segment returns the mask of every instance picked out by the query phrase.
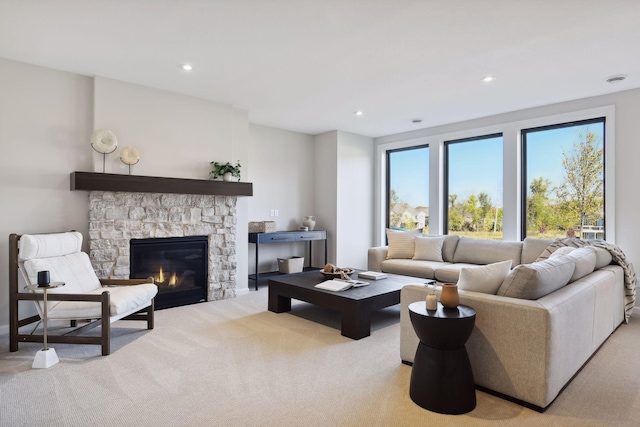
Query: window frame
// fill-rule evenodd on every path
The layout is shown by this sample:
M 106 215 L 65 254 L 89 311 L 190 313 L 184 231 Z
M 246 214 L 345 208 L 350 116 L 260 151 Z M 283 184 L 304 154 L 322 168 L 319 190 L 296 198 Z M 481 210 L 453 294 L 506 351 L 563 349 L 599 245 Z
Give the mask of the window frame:
M 390 228 L 390 211 L 389 207 L 390 203 L 391 185 L 391 155 L 394 153 L 418 149 L 425 149 L 430 150 L 430 145 L 428 143 L 412 146 L 408 146 L 386 150 L 385 153 L 385 201 L 385 219 L 384 223 L 386 228 Z M 430 165 L 426 165 L 429 171 L 429 177 L 431 177 L 430 169 Z M 429 200 L 430 196 L 429 194 L 427 200 Z
M 520 129 L 520 139 L 521 149 L 520 162 L 521 166 L 520 183 L 521 186 L 520 191 L 520 239 L 523 240 L 527 237 L 527 219 L 528 213 L 527 209 L 528 193 L 527 158 L 527 135 L 532 132 L 540 132 L 557 129 L 562 129 L 572 127 L 585 126 L 590 124 L 601 123 L 603 128 L 602 143 L 603 158 L 602 160 L 603 168 L 602 172 L 603 186 L 603 240 L 607 241 L 607 155 L 607 115 L 601 117 L 597 117 L 580 120 L 574 120 L 566 122 L 526 128 Z
M 449 193 L 449 174 L 450 170 L 449 163 L 450 158 L 449 147 L 452 145 L 460 143 L 480 141 L 500 137 L 504 146 L 504 136 L 502 132 L 498 132 L 496 133 L 488 134 L 443 141 L 443 164 L 442 168 L 443 172 L 443 192 L 442 205 L 443 209 L 442 226 L 443 226 L 442 230 L 444 235 L 448 235 L 449 211 L 448 205 Z M 502 163 L 504 166 L 504 148 L 503 151 L 503 158 Z

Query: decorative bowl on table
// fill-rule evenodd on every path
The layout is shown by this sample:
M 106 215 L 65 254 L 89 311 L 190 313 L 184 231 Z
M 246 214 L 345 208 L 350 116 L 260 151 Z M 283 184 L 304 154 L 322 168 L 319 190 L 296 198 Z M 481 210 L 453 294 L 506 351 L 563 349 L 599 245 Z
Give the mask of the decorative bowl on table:
M 343 278 L 343 274 L 344 275 L 348 276 L 354 273 L 354 270 L 349 268 L 338 268 L 331 264 L 326 264 L 323 270 L 320 270 L 320 273 L 324 275 L 328 279 Z

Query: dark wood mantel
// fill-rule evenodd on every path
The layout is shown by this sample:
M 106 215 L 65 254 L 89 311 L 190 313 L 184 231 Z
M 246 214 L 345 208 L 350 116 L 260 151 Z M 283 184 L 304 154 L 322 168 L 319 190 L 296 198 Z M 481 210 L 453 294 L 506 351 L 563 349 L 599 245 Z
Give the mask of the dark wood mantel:
M 238 182 L 229 182 L 206 180 L 174 178 L 98 173 L 75 171 L 70 174 L 70 190 L 100 191 L 142 192 L 151 193 L 194 194 L 232 196 L 253 196 L 252 183 Z

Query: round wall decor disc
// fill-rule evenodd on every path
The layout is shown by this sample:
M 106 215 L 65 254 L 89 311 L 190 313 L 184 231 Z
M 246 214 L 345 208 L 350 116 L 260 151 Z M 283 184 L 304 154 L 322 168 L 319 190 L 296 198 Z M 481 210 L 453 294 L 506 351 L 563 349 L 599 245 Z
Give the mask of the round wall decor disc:
M 94 131 L 91 138 L 91 144 L 94 150 L 100 153 L 107 154 L 112 153 L 117 147 L 117 139 L 115 135 L 111 131 L 104 129 L 99 129 Z
M 130 165 L 134 165 L 138 163 L 140 158 L 138 151 L 135 148 L 127 146 L 129 147 L 125 147 L 121 150 L 120 157 L 121 161 L 125 164 Z

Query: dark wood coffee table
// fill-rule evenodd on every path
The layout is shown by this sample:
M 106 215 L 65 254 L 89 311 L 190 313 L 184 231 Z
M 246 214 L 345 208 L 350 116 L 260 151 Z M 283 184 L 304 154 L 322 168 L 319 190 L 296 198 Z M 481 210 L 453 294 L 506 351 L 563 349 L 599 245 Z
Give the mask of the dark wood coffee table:
M 386 307 L 392 306 L 400 303 L 400 289 L 408 283 L 420 283 L 431 282 L 426 279 L 390 274 L 387 279 L 378 280 L 358 279 L 371 284 L 357 288 L 352 288 L 345 291 L 333 292 L 313 287 L 327 279 L 318 271 L 310 271 L 301 273 L 279 276 L 269 279 L 268 311 L 283 313 L 291 310 L 291 298 L 296 299 L 337 311 L 341 313 L 341 331 L 342 335 L 356 340 L 370 336 L 371 313 Z M 353 274 L 351 278 L 357 278 L 357 274 Z

